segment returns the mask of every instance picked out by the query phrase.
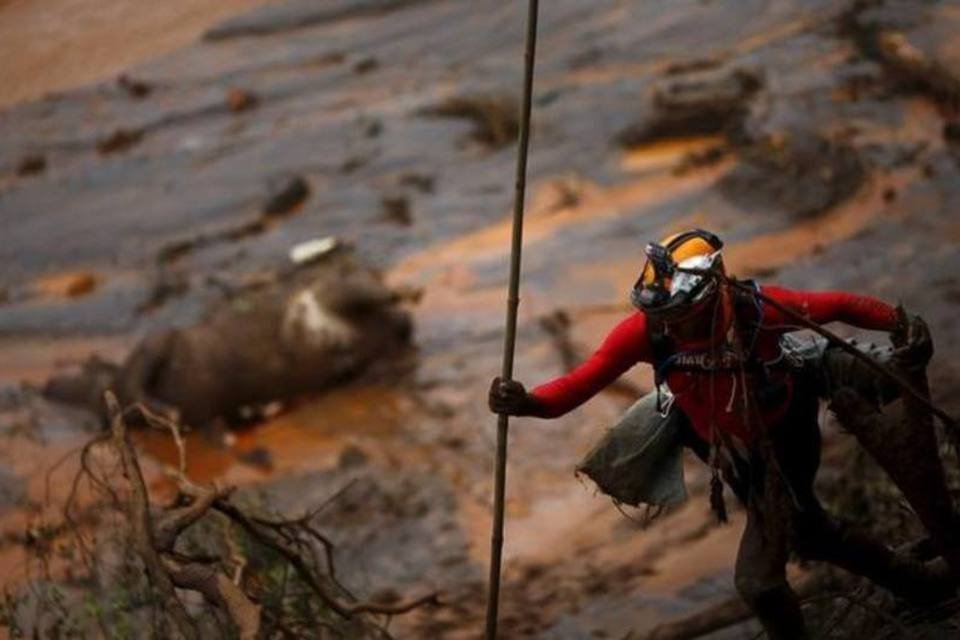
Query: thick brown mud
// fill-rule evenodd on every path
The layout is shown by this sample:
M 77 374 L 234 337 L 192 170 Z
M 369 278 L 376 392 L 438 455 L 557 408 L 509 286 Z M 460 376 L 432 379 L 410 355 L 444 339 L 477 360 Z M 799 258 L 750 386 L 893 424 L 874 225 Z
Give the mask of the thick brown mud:
M 489 379 L 499 371 L 513 170 L 511 149 L 475 140 L 475 119 L 423 117 L 425 110 L 468 96 L 494 100 L 519 88 L 523 27 L 516 3 L 490 1 L 379 3 L 342 1 L 322 16 L 298 1 L 230 23 L 231 37 L 195 42 L 126 71 L 154 88 L 140 99 L 111 81 L 79 88 L 0 111 L 0 426 L 0 530 L 0 568 L 11 584 L 26 575 L 19 535 L 27 526 L 58 517 L 44 494 L 48 468 L 89 434 L 95 423 L 20 390 L 20 380 L 36 385 L 95 353 L 118 361 L 149 331 L 190 324 L 226 298 L 223 292 L 286 264 L 292 245 L 334 235 L 385 271 L 388 284 L 424 290 L 413 312 L 418 359 L 415 371 L 399 379 L 364 380 L 294 400 L 281 414 L 237 432 L 198 431 L 188 436 L 188 472 L 197 480 L 235 483 L 279 510 L 297 510 L 350 486 L 326 522 L 343 555 L 341 574 L 360 594 L 438 588 L 451 606 L 395 619 L 391 629 L 401 638 L 476 638 L 482 620 L 495 422 L 483 405 Z M 938 348 L 932 375 L 934 399 L 957 412 L 960 281 L 960 161 L 942 132 L 950 116 L 934 98 L 901 83 L 861 50 L 842 23 L 845 7 L 833 2 L 751 1 L 632 3 L 560 1 L 542 5 L 516 376 L 530 384 L 560 373 L 563 359 L 540 320 L 560 308 L 568 312 L 572 342 L 585 353 L 629 310 L 627 299 L 645 241 L 692 226 L 709 227 L 726 237 L 726 263 L 735 274 L 799 288 L 855 290 L 902 302 L 929 321 Z M 573 477 L 574 465 L 626 406 L 622 394 L 606 393 L 556 422 L 516 419 L 511 430 L 503 600 L 504 637 L 618 638 L 733 593 L 732 568 L 742 517 L 717 527 L 708 512 L 703 466 L 687 459 L 690 502 L 643 528 Z M 645 137 L 624 148 L 617 136 L 630 127 L 656 121 L 655 89 L 707 70 L 720 74 L 748 68 L 764 81 L 738 109 L 735 139 L 725 126 Z M 913 45 L 957 69 L 956 10 L 947 3 L 932 4 L 917 16 L 890 2 L 861 16 L 902 33 Z M 280 175 L 302 175 L 310 191 L 294 212 L 250 234 L 223 234 L 259 218 Z M 171 490 L 162 468 L 175 462 L 175 449 L 161 433 L 139 435 L 154 492 Z M 96 143 L 120 129 L 144 131 L 136 145 L 101 156 Z M 255 93 L 257 106 L 235 113 L 228 103 L 232 87 Z M 64 497 L 70 464 L 55 472 L 51 504 Z M 405 201 L 403 225 L 384 216 L 384 201 Z M 209 237 L 169 262 L 163 248 Z M 41 155 L 44 171 L 20 174 L 23 157 Z M 845 439 L 827 428 L 828 466 L 842 463 L 828 453 Z M 627 377 L 646 390 L 651 374 L 640 366 Z

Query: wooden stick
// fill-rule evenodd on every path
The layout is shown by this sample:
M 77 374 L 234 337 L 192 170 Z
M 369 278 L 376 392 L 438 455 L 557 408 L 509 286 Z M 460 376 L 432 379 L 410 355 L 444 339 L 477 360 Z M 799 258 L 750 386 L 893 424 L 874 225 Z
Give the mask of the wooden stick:
M 516 334 L 521 258 L 523 221 L 532 96 L 538 10 L 538 0 L 529 0 L 525 52 L 524 80 L 518 140 L 508 296 L 501 379 L 508 381 L 512 379 Z M 496 640 L 497 630 L 504 515 L 504 502 L 506 475 L 507 441 L 509 418 L 505 413 L 498 416 L 497 443 L 494 477 L 494 506 L 487 599 L 485 640 Z

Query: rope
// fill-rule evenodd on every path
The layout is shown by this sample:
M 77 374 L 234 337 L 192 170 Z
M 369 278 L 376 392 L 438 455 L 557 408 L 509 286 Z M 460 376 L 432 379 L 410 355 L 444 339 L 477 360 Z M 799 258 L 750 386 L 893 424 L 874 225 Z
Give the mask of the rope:
M 944 411 L 923 394 L 917 391 L 908 380 L 895 371 L 841 338 L 833 332 L 750 286 L 738 281 L 715 269 L 695 269 L 677 267 L 678 271 L 714 278 L 736 289 L 753 293 L 765 303 L 770 305 L 805 328 L 809 329 L 827 339 L 830 344 L 843 350 L 893 382 L 904 392 L 940 419 L 946 430 L 956 438 L 960 429 L 957 420 Z

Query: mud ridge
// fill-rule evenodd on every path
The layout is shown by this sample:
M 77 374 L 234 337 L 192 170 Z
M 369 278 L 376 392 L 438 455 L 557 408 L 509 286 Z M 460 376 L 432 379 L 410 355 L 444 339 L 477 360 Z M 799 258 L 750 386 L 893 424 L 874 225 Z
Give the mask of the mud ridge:
M 301 0 L 268 7 L 228 20 L 206 31 L 203 36 L 204 41 L 218 41 L 241 37 L 263 36 L 351 19 L 382 16 L 389 13 L 437 0 L 337 0 L 333 2 L 324 2 L 322 7 L 318 7 L 318 3 L 313 0 Z

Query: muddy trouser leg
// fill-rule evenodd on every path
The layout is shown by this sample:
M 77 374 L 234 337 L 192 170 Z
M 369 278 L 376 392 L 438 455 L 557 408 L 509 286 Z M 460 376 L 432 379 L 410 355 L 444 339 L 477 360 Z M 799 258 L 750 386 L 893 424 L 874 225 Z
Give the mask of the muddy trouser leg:
M 843 424 L 857 439 L 861 445 L 880 465 L 902 492 L 930 535 L 937 550 L 948 563 L 955 577 L 960 577 L 960 520 L 947 487 L 932 417 L 922 406 L 908 398 L 904 399 L 903 420 L 881 414 L 874 405 L 865 399 L 870 397 L 868 388 L 879 389 L 882 400 L 889 400 L 893 394 L 883 389 L 877 375 L 843 352 L 828 350 L 825 355 L 824 370 L 838 382 L 832 385 L 833 396 L 839 388 L 854 389 L 862 398 L 845 412 Z M 905 372 L 916 390 L 930 397 L 925 371 Z
M 768 465 L 762 453 L 765 444 L 757 442 L 749 463 L 741 461 L 736 464 L 736 474 L 728 468 L 726 476 L 728 483 L 747 508 L 747 521 L 738 552 L 735 570 L 735 582 L 738 592 L 760 621 L 768 637 L 777 640 L 809 637 L 798 598 L 786 581 L 786 566 L 791 548 L 791 533 L 797 510 L 796 486 L 799 478 L 812 478 L 819 462 L 819 431 L 809 434 L 797 434 L 791 419 L 798 409 L 792 407 L 786 419 L 772 431 L 772 449 L 778 460 L 776 465 Z
M 771 518 L 751 506 L 747 511 L 747 522 L 739 547 L 735 569 L 735 584 L 740 595 L 756 616 L 771 640 L 804 640 L 808 635 L 799 601 L 786 580 L 786 565 L 788 557 L 788 537 L 785 530 L 787 523 L 771 522 Z
M 800 381 L 796 389 L 797 398 L 785 419 L 776 430 L 774 440 L 781 468 L 793 492 L 793 506 L 792 547 L 802 558 L 825 561 L 867 578 L 898 595 L 909 599 L 922 601 L 943 596 L 948 586 L 942 578 L 906 554 L 896 552 L 866 533 L 853 530 L 831 517 L 823 508 L 812 489 L 820 457 L 820 433 L 817 419 L 818 405 L 813 393 Z

